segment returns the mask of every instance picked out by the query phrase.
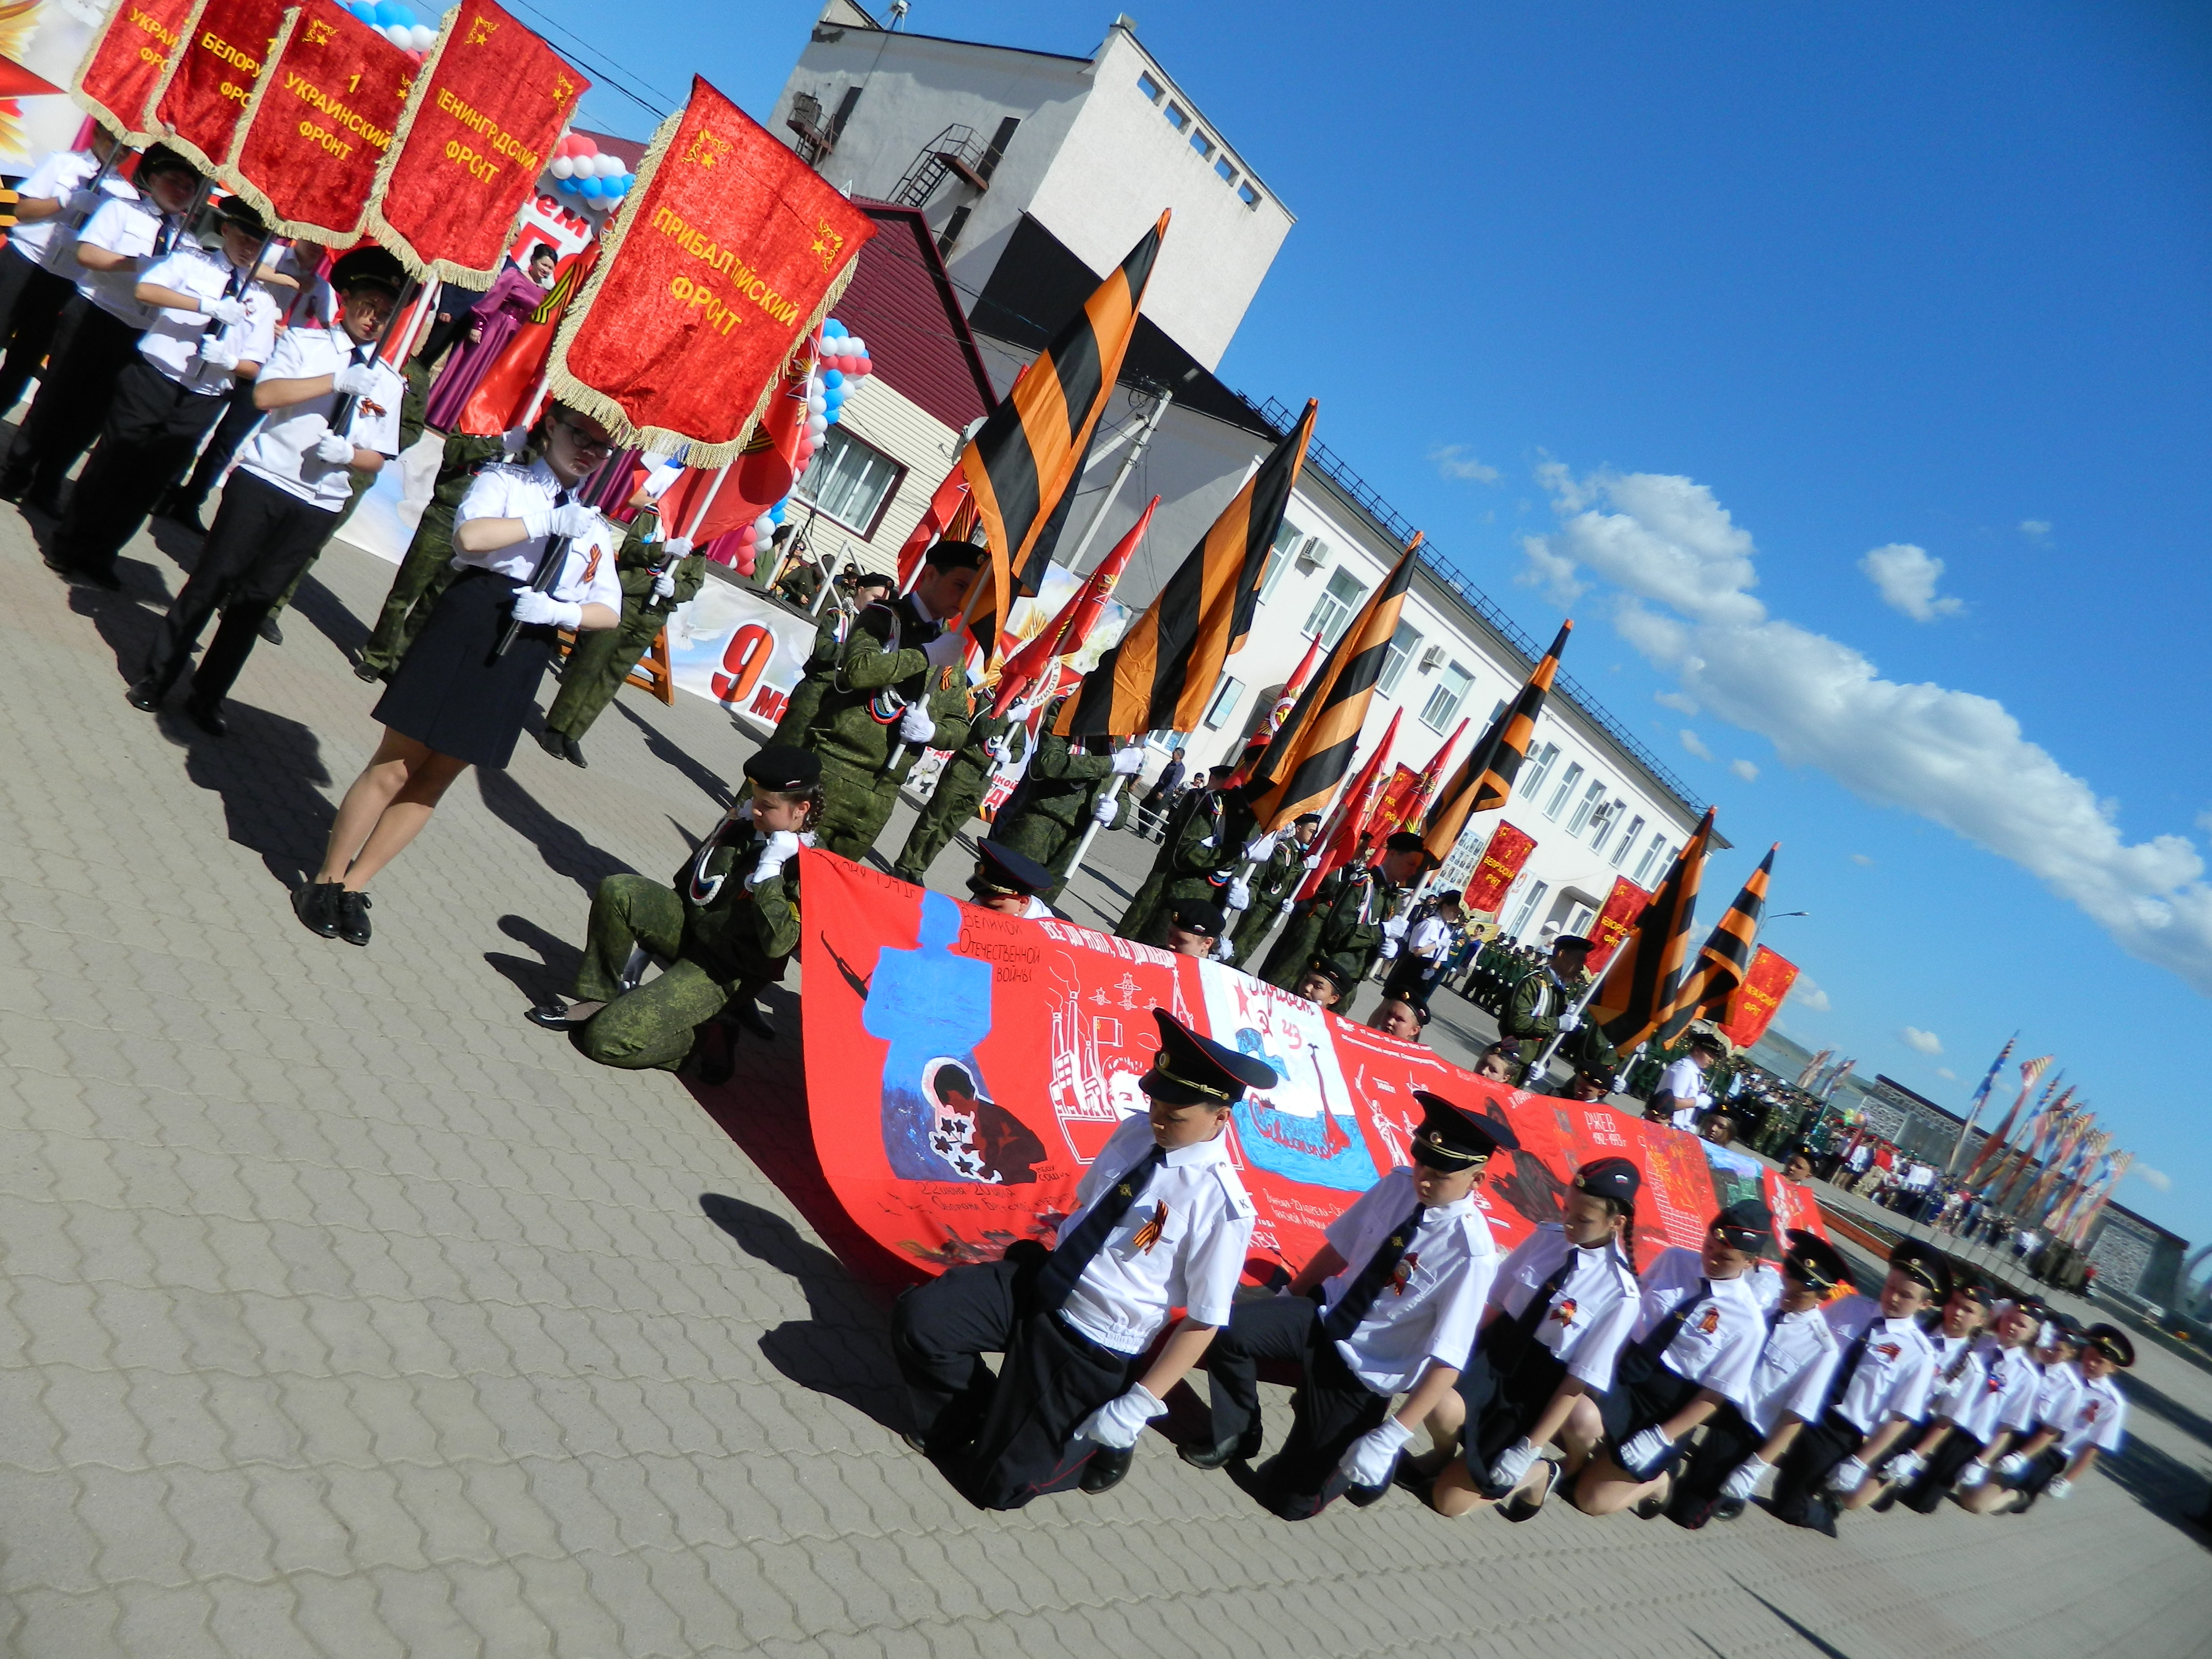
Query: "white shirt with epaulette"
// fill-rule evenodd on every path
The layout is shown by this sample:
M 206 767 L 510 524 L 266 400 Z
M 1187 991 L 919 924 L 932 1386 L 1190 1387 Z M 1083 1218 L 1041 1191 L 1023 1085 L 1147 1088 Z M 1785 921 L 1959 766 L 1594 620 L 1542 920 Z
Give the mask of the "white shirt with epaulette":
M 179 240 L 179 224 L 146 198 L 107 200 L 94 213 L 72 246 L 72 268 L 63 274 L 72 275 L 79 291 L 101 309 L 141 331 L 154 321 L 156 311 L 136 300 L 135 289 L 143 277 L 134 268 L 94 271 L 75 258 L 76 252 L 88 246 L 137 259 L 164 258 Z
M 1627 1340 L 1638 1342 L 1657 1328 L 1676 1308 L 1695 1297 L 1687 1317 L 1659 1358 L 1674 1373 L 1741 1406 L 1747 1396 L 1749 1380 L 1766 1332 L 1763 1310 L 1745 1277 L 1706 1281 L 1698 1251 L 1674 1246 L 1661 1252 L 1642 1275 L 1638 1316 Z
M 2039 1426 L 2062 1427 L 2069 1421 L 2087 1379 L 2073 1362 L 2063 1361 L 2045 1367 L 2035 1407 L 2035 1420 Z
M 1780 1314 L 1769 1329 L 1752 1372 L 1745 1399 L 1737 1403 L 1745 1419 L 1762 1436 L 1770 1435 L 1786 1415 L 1809 1421 L 1818 1419 L 1842 1349 L 1818 1305 L 1798 1312 Z
M 1979 1394 L 1985 1373 L 1978 1340 L 1976 1337 L 1949 1337 L 1939 1329 L 1929 1337 L 1936 1352 L 1936 1370 L 1928 1401 L 1928 1415 L 1956 1420 L 1966 1404 Z
M 9 249 L 52 274 L 73 280 L 82 273 L 75 258 L 76 233 L 69 228 L 68 199 L 100 173 L 100 162 L 87 151 L 62 150 L 48 155 L 17 187 L 19 198 L 61 201 L 64 210 L 48 219 L 9 228 L 7 241 Z M 137 200 L 137 192 L 132 185 L 111 171 L 100 185 L 105 197 L 127 201 Z
M 2006 1347 L 1990 1336 L 1979 1343 L 1982 1364 L 1980 1379 L 1972 1396 L 1960 1401 L 1950 1414 L 1960 1430 L 1987 1444 L 2002 1427 L 2021 1434 L 2033 1431 L 2036 1402 L 2042 1388 L 2042 1373 L 2027 1346 Z
M 1351 1336 L 1334 1344 L 1348 1368 L 1370 1391 L 1387 1397 L 1411 1388 L 1431 1364 L 1464 1369 L 1500 1259 L 1486 1218 L 1471 1198 L 1425 1210 L 1389 1284 L 1375 1299 Z M 1411 1167 L 1400 1165 L 1387 1174 L 1327 1228 L 1325 1237 L 1346 1262 L 1342 1271 L 1323 1282 L 1324 1305 L 1333 1309 L 1418 1202 Z
M 2127 1406 L 2112 1376 L 2093 1380 L 2084 1378 L 2075 1399 L 2074 1412 L 2063 1425 L 2058 1446 L 2069 1461 L 2091 1445 L 2106 1452 L 2118 1452 L 2123 1443 Z
M 204 395 L 228 394 L 235 377 L 235 370 L 210 367 L 201 356 L 201 345 L 210 340 L 235 347 L 240 362 L 260 368 L 270 362 L 280 308 L 259 283 L 248 282 L 238 295 L 246 314 L 237 324 L 216 325 L 202 312 L 160 307 L 139 342 L 139 351 L 161 374 L 185 389 Z M 237 270 L 225 255 L 188 243 L 142 272 L 137 280 L 204 299 L 216 299 L 229 292 Z
M 1598 1392 L 1610 1388 L 1619 1351 L 1639 1311 L 1640 1285 L 1614 1240 L 1588 1249 L 1571 1244 L 1558 1222 L 1539 1226 L 1509 1255 L 1494 1279 L 1488 1301 L 1505 1317 L 1517 1317 L 1571 1252 L 1576 1258 L 1572 1271 L 1551 1298 L 1534 1332 L 1536 1341 L 1553 1353 L 1571 1375 Z
M 1850 1364 L 1850 1352 L 1861 1333 L 1869 1333 L 1868 1340 L 1836 1410 L 1863 1432 L 1870 1433 L 1893 1415 L 1918 1421 L 1926 1414 L 1928 1395 L 1936 1371 L 1936 1350 L 1914 1319 L 1883 1319 L 1878 1301 L 1854 1294 L 1824 1310 L 1843 1352 L 1838 1365 Z
M 483 518 L 521 518 L 534 508 L 550 508 L 565 489 L 544 459 L 528 465 L 494 463 L 478 471 L 456 512 L 455 528 Z M 569 541 L 562 572 L 549 592 L 562 603 L 600 604 L 619 613 L 623 601 L 616 569 L 620 533 L 601 515 L 590 536 Z M 456 568 L 479 568 L 525 582 L 531 581 L 551 538 L 532 536 L 490 551 L 474 553 L 461 550 L 457 538 L 452 562 Z
M 1064 1320 L 1083 1334 L 1115 1352 L 1134 1355 L 1148 1346 L 1176 1306 L 1198 1324 L 1225 1325 L 1247 1257 L 1257 1212 L 1229 1157 L 1226 1133 L 1196 1146 L 1170 1151 L 1078 1279 L 1061 1310 Z M 1060 1237 L 1070 1237 L 1093 1204 L 1152 1150 L 1155 1143 L 1148 1115 L 1139 1114 L 1123 1120 L 1079 1183 L 1077 1209 L 1061 1224 Z
M 268 411 L 241 452 L 240 465 L 265 483 L 322 510 L 335 514 L 343 508 L 351 495 L 351 471 L 349 462 L 326 462 L 315 453 L 315 444 L 327 434 L 340 398 L 334 392 Z M 295 325 L 278 338 L 259 376 L 262 384 L 331 376 L 368 351 L 341 331 Z M 380 358 L 371 360 L 377 384 L 369 394 L 356 398 L 343 434 L 356 449 L 371 450 L 389 459 L 398 454 L 399 407 L 405 388 L 397 371 Z

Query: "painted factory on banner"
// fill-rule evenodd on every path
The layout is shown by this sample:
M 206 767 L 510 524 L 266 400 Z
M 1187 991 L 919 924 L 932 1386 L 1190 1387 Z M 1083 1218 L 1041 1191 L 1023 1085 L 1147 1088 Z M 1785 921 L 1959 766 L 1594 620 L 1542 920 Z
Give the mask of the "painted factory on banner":
M 1087 58 L 933 37 L 887 27 L 851 0 L 830 0 L 769 118 L 768 126 L 857 202 L 884 202 L 921 231 L 925 246 L 898 246 L 902 277 L 939 280 L 965 320 L 958 356 L 979 362 L 999 394 L 1165 206 L 1175 215 L 1134 338 L 1055 549 L 1055 561 L 1079 574 L 1095 566 L 1157 494 L 1161 507 L 1114 597 L 1141 609 L 1295 417 L 1292 408 L 1248 400 L 1213 372 L 1296 219 L 1289 208 L 1140 41 L 1133 20 L 1118 16 Z M 1704 804 L 1615 718 L 1576 684 L 1571 649 L 1510 806 L 1475 819 L 1442 872 L 1446 884 L 1492 894 L 1503 931 L 1528 942 L 1589 927 L 1620 879 L 1649 889 L 1695 827 Z M 1184 757 L 1193 769 L 1231 758 L 1268 714 L 1314 640 L 1333 645 L 1413 532 L 1340 455 L 1316 440 L 1278 539 L 1249 643 L 1231 663 Z M 1364 729 L 1370 744 L 1400 716 L 1383 775 L 1422 770 L 1455 732 L 1462 753 L 1525 677 L 1542 647 L 1443 556 L 1426 549 Z M 933 398 L 935 419 L 856 405 L 843 422 L 842 474 L 858 481 L 812 534 L 817 545 L 886 568 L 957 447 L 961 399 Z M 1513 826 L 1486 872 L 1483 856 L 1502 817 Z M 1147 775 L 1166 764 L 1168 734 L 1159 733 Z

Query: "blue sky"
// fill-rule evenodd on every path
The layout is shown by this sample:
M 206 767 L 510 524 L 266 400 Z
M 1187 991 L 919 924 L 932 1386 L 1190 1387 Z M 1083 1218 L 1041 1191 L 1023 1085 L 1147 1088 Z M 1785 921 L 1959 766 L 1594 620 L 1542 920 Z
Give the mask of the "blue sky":
M 2109 1127 L 2171 1186 L 2130 1177 L 2120 1200 L 2198 1241 L 2212 1237 L 2212 1141 L 2197 1131 L 2212 995 L 2212 900 L 2198 860 L 2212 840 L 2212 684 L 2200 635 L 2212 610 L 2203 506 L 2212 358 L 2202 282 L 2212 262 L 2212 23 L 2179 5 L 1405 7 L 1374 11 L 1213 1 L 1139 11 L 1139 35 L 1299 221 L 1221 368 L 1252 396 L 1322 399 L 1322 434 L 1534 632 L 1577 617 L 1571 668 L 1713 800 L 1736 848 L 1707 872 L 1714 915 L 1767 842 L 1781 839 L 1773 908 L 1812 911 L 1769 932 L 1820 988 L 1784 1011 L 1788 1030 L 1956 1106 L 2015 1028 L 2026 1054 L 2053 1053 Z M 807 35 L 814 8 L 770 3 L 718 15 L 711 39 L 686 7 L 607 10 L 555 0 L 545 9 L 659 94 L 679 97 L 694 70 L 762 115 Z M 915 0 L 915 30 L 1085 54 L 1103 33 L 1113 8 Z M 636 105 L 595 90 L 586 120 L 641 137 L 651 123 Z

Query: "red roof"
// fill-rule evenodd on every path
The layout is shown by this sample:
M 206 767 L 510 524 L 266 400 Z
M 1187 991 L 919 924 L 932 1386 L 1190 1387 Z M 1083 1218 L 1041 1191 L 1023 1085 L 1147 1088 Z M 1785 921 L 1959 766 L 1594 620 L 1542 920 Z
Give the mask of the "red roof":
M 956 432 L 994 409 L 997 398 L 928 227 L 920 210 L 856 198 L 854 204 L 877 222 L 878 234 L 863 247 L 853 280 L 831 313 L 867 344 L 875 375 Z

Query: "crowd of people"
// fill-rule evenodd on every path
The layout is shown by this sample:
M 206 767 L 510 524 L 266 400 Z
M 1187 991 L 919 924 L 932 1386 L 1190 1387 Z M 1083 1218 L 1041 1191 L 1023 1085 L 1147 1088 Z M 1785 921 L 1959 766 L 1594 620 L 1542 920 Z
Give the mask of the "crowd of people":
M 892 1340 L 915 1411 L 912 1440 L 981 1504 L 1010 1509 L 1048 1491 L 1112 1487 L 1170 1392 L 1206 1361 L 1212 1433 L 1182 1456 L 1209 1469 L 1259 1455 L 1262 1362 L 1297 1370 L 1289 1437 L 1256 1474 L 1267 1507 L 1291 1520 L 1405 1487 L 1443 1516 L 1489 1505 L 1525 1521 L 1556 1492 L 1593 1516 L 1628 1510 L 1695 1528 L 1737 1512 L 1770 1476 L 1780 1518 L 1832 1530 L 1841 1510 L 1893 1504 L 1997 1513 L 2057 1498 L 2121 1437 L 2128 1339 L 1954 1280 L 1942 1255 L 1902 1245 L 1877 1296 L 1854 1295 L 1837 1251 L 1746 1200 L 1715 1215 L 1700 1250 L 1671 1249 L 1633 1269 L 1638 1169 L 1608 1158 L 1577 1170 L 1557 1219 L 1501 1252 L 1473 1194 L 1512 1131 L 1469 1103 L 1425 1093 L 1412 1162 L 1382 1176 L 1278 1295 L 1238 1295 L 1255 1213 L 1223 1139 L 1235 1103 L 1273 1072 L 1157 1012 L 1160 1047 L 1143 1085 L 1151 1109 L 1125 1120 L 1085 1174 L 1054 1248 L 1017 1243 L 1000 1262 L 956 1267 L 900 1301 Z M 406 283 L 398 262 L 370 246 L 330 263 L 282 251 L 248 206 L 210 193 L 185 158 L 155 146 L 127 169 L 98 137 L 32 174 L 0 270 L 0 380 L 40 386 L 0 476 L 0 493 L 40 517 L 47 562 L 73 584 L 118 587 L 117 555 L 152 512 L 189 524 L 235 444 L 220 510 L 126 696 L 155 712 L 191 671 L 186 717 L 220 738 L 226 696 L 271 615 L 374 473 L 458 402 L 419 357 L 404 377 L 378 349 Z M 732 1030 L 775 1036 L 756 1001 L 797 946 L 800 848 L 866 857 L 923 751 L 950 751 L 934 796 L 891 865 L 919 882 L 1006 763 L 1025 764 L 966 883 L 975 902 L 1014 915 L 1048 914 L 1091 828 L 1128 822 L 1142 744 L 1055 736 L 1052 707 L 979 708 L 957 627 L 984 550 L 940 541 L 906 592 L 858 572 L 840 583 L 781 728 L 745 763 L 749 789 L 668 881 L 623 874 L 599 886 L 573 994 L 530 1012 L 599 1064 L 730 1074 Z M 657 522 L 667 467 L 609 499 L 607 429 L 556 404 L 524 433 L 445 439 L 435 490 L 356 672 L 381 687 L 375 753 L 342 799 L 319 868 L 292 894 L 298 921 L 320 937 L 369 944 L 368 884 L 424 830 L 445 791 L 470 768 L 507 765 L 564 632 L 577 642 L 540 743 L 581 766 L 580 736 L 698 574 L 694 550 Z M 1230 963 L 1328 1008 L 1381 970 L 1377 1029 L 1419 1042 L 1431 995 L 1474 951 L 1459 893 L 1422 891 L 1435 862 L 1410 832 L 1333 870 L 1319 868 L 1316 816 L 1267 830 L 1235 775 L 1155 802 L 1160 850 L 1117 927 L 1124 938 Z M 1473 962 L 1504 1033 L 1479 1062 L 1480 1076 L 1542 1085 L 1556 1057 L 1577 1097 L 1602 1098 L 1619 1059 L 1581 1013 L 1589 941 L 1561 936 L 1543 957 L 1492 945 Z M 440 319 L 462 379 L 546 270 L 507 272 L 466 321 Z M 1651 1111 L 1693 1127 L 1711 1113 L 1704 1075 L 1724 1044 L 1698 1036 L 1654 1090 Z

